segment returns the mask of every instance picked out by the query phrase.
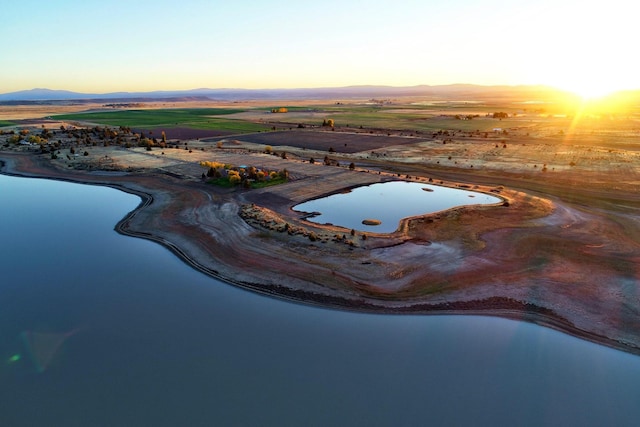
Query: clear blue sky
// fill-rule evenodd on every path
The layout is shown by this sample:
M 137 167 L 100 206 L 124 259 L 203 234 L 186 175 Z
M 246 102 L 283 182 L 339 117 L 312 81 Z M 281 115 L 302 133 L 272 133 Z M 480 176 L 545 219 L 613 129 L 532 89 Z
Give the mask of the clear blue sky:
M 323 87 L 367 84 L 402 85 L 463 83 L 488 84 L 547 84 L 571 90 L 602 91 L 624 88 L 640 88 L 640 64 L 636 52 L 636 5 L 633 1 L 549 0 L 526 1 L 414 0 L 377 1 L 327 0 L 323 1 L 257 0 L 210 1 L 200 0 L 101 0 L 3 0 L 0 25 L 0 93 L 39 87 L 90 92 L 133 91 L 231 87 L 252 88 Z

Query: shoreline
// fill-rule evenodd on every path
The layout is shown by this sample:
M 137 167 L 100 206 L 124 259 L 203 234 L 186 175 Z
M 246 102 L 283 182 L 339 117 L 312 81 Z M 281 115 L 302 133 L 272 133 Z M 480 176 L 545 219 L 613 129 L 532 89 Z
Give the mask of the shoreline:
M 640 347 L 582 329 L 556 311 L 526 301 L 495 295 L 480 299 L 449 301 L 434 303 L 378 299 L 374 301 L 370 298 L 353 292 L 350 298 L 330 289 L 320 293 L 322 282 L 309 288 L 283 285 L 276 281 L 281 277 L 269 277 L 263 282 L 244 280 L 240 270 L 235 277 L 228 273 L 234 271 L 234 266 L 225 265 L 227 272 L 209 266 L 192 253 L 194 248 L 184 248 L 191 236 L 179 235 L 180 228 L 171 228 L 165 233 L 153 232 L 153 223 L 144 228 L 146 218 L 142 218 L 153 206 L 156 210 L 158 204 L 173 202 L 176 196 L 166 189 L 153 188 L 153 180 L 158 178 L 153 174 L 132 174 L 113 176 L 83 174 L 76 172 L 68 172 L 57 169 L 33 154 L 20 154 L 0 153 L 0 173 L 11 176 L 57 180 L 81 184 L 106 186 L 141 197 L 140 204 L 115 224 L 114 229 L 121 234 L 153 241 L 167 248 L 189 266 L 227 284 L 268 296 L 296 303 L 326 308 L 379 314 L 450 315 L 468 315 L 491 316 L 524 321 L 557 330 L 582 339 L 629 353 L 640 355 Z M 294 282 L 298 283 L 305 278 L 296 276 Z M 162 191 L 164 202 L 159 202 L 158 197 Z M 282 273 L 286 278 L 287 271 Z

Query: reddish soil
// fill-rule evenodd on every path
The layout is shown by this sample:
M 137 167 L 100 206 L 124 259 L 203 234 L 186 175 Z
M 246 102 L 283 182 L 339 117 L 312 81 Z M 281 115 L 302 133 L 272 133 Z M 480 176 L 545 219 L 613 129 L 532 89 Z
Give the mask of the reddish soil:
M 361 133 L 334 132 L 329 130 L 320 132 L 294 129 L 287 131 L 266 132 L 239 136 L 237 138 L 243 141 L 259 144 L 269 145 L 273 147 L 284 146 L 295 147 L 303 149 L 329 152 L 331 148 L 337 153 L 346 153 L 369 152 L 386 147 L 413 144 L 428 140 L 424 139 L 397 136 L 377 135 L 372 135 Z
M 136 133 L 144 132 L 149 137 L 155 137 L 160 140 L 162 130 L 164 131 L 167 139 L 188 140 L 218 137 L 230 135 L 233 132 L 226 132 L 214 130 L 200 129 L 196 129 L 181 127 L 175 127 L 173 128 L 151 129 L 136 128 L 131 130 Z

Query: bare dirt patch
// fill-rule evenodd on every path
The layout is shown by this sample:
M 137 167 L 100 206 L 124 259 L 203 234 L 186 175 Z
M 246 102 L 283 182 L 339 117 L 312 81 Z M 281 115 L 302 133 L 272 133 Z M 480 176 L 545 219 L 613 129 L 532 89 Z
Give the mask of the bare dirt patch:
M 371 151 L 390 146 L 399 146 L 418 143 L 425 140 L 419 138 L 379 135 L 370 135 L 362 133 L 356 133 L 324 131 L 307 131 L 294 129 L 289 131 L 268 132 L 243 135 L 237 139 L 257 144 L 268 145 L 276 147 L 286 146 L 328 152 L 332 150 L 338 153 L 354 153 Z
M 196 129 L 184 127 L 162 127 L 162 129 L 148 129 L 136 128 L 132 130 L 137 133 L 143 132 L 146 135 L 160 138 L 162 131 L 164 131 L 167 139 L 178 140 L 184 141 L 206 138 L 211 138 L 231 135 L 233 132 L 227 132 L 214 130 L 200 129 Z

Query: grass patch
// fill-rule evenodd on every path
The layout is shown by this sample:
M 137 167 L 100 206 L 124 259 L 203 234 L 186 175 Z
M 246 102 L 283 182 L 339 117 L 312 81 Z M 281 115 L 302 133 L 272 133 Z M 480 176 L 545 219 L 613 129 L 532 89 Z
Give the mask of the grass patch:
M 346 113 L 333 115 L 336 125 L 339 126 L 346 124 L 353 126 L 362 126 L 366 128 L 396 129 L 398 130 L 432 132 L 440 130 L 473 131 L 478 130 L 482 132 L 492 131 L 493 128 L 499 127 L 503 128 L 522 123 L 507 122 L 483 117 L 479 117 L 472 120 L 456 120 L 453 116 L 445 117 L 440 115 L 414 114 L 404 112 L 384 111 L 378 112 Z
M 0 127 L 2 127 L 13 126 L 15 123 L 8 121 L 0 120 Z
M 287 182 L 286 178 L 279 177 L 266 181 L 257 181 L 252 183 L 251 186 L 252 189 L 257 189 L 282 184 Z
M 225 177 L 220 177 L 222 178 L 217 178 L 209 179 L 206 183 L 213 185 L 226 188 L 232 188 L 240 185 L 236 184 L 232 184 L 229 180 L 229 179 Z
M 517 119 L 505 119 L 501 121 L 485 115 L 493 111 L 505 111 L 505 108 L 494 108 L 486 106 L 449 105 L 425 106 L 393 106 L 334 106 L 326 107 L 316 110 L 306 109 L 310 115 L 305 115 L 305 108 L 299 108 L 291 107 L 290 112 L 296 112 L 295 121 L 307 125 L 318 125 L 322 124 L 322 119 L 334 119 L 336 128 L 347 126 L 357 128 L 361 126 L 365 129 L 386 129 L 407 132 L 414 132 L 418 131 L 428 133 L 436 132 L 440 130 L 449 130 L 471 132 L 491 132 L 495 127 L 505 128 L 522 126 L 523 122 Z M 475 114 L 479 115 L 471 120 L 456 120 L 455 115 L 463 116 Z
M 288 179 L 281 177 L 277 177 L 269 180 L 261 181 L 255 181 L 251 183 L 251 189 L 258 189 L 268 187 L 285 183 Z M 221 187 L 226 188 L 242 187 L 242 184 L 232 184 L 227 177 L 223 177 L 219 178 L 213 178 L 208 180 L 207 183 Z
M 80 113 L 59 115 L 54 117 L 63 120 L 73 120 L 96 123 L 113 126 L 152 128 L 165 128 L 184 127 L 198 129 L 216 130 L 242 133 L 255 132 L 267 129 L 267 126 L 238 119 L 225 118 L 224 116 L 247 111 L 243 109 L 209 108 L 197 108 L 193 109 L 169 109 L 147 110 L 134 110 Z

